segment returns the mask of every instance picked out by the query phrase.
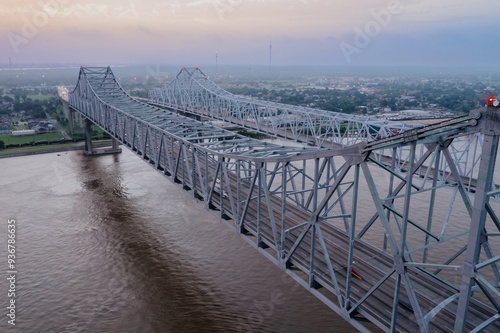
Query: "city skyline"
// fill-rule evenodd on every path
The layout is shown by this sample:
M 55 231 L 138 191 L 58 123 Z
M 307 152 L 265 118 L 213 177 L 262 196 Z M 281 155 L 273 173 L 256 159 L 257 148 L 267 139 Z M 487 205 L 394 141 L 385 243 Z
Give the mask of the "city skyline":
M 484 0 L 481 7 L 468 1 L 388 0 L 329 1 L 311 0 L 202 0 L 128 1 L 106 0 L 99 2 L 81 3 L 71 0 L 19 0 L 13 5 L 0 5 L 0 63 L 8 64 L 10 58 L 13 64 L 42 63 L 125 64 L 163 63 L 187 66 L 213 64 L 217 52 L 219 65 L 266 65 L 269 61 L 269 43 L 272 42 L 272 66 L 307 65 L 343 66 L 347 65 L 362 66 L 393 65 L 448 66 L 497 65 L 495 57 L 500 48 L 494 41 L 500 31 L 495 15 L 500 8 L 500 0 Z

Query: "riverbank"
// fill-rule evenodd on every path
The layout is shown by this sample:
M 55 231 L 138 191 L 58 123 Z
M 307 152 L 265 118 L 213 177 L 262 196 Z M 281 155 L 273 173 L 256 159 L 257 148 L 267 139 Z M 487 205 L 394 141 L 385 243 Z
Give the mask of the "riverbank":
M 17 148 L 11 148 L 0 150 L 0 158 L 6 158 L 13 157 L 34 155 L 52 153 L 69 151 L 82 150 L 84 149 L 84 142 L 79 142 L 75 143 L 71 141 L 70 143 L 66 143 L 58 144 L 60 143 L 46 145 L 28 146 L 21 147 Z M 93 141 L 93 147 L 103 147 L 111 145 L 111 140 Z

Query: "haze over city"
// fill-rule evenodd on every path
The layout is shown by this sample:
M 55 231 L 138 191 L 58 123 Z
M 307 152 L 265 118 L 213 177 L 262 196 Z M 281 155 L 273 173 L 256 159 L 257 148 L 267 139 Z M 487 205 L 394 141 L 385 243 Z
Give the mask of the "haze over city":
M 157 63 L 183 65 L 214 64 L 216 52 L 220 65 L 267 65 L 269 61 L 269 43 L 272 42 L 272 63 L 277 66 L 308 65 L 342 66 L 346 65 L 365 66 L 399 65 L 404 66 L 482 66 L 495 65 L 500 46 L 496 41 L 500 32 L 497 15 L 500 10 L 500 0 L 484 0 L 480 2 L 449 0 L 359 0 L 355 1 L 285 0 L 157 0 L 131 1 L 106 0 L 93 2 L 70 0 L 21 0 L 0 6 L 0 63 L 17 65 L 38 63 L 63 64 L 132 64 Z

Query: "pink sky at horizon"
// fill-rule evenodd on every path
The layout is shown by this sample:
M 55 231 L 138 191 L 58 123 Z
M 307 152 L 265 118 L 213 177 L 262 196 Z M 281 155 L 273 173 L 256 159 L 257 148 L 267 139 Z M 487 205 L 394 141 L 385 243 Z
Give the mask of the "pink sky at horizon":
M 397 50 L 406 36 L 426 46 L 426 38 L 434 44 L 433 35 L 443 43 L 452 43 L 451 49 L 460 49 L 459 38 L 474 39 L 472 34 L 482 30 L 492 32 L 495 28 L 496 14 L 500 8 L 500 0 L 484 0 L 481 8 L 470 1 L 456 0 L 360 0 L 356 1 L 304 0 L 134 0 L 125 1 L 105 0 L 98 2 L 82 2 L 75 0 L 19 0 L 12 4 L 0 4 L 0 63 L 7 63 L 9 56 L 15 63 L 94 63 L 98 62 L 121 63 L 212 63 L 215 52 L 219 53 L 221 62 L 236 64 L 267 64 L 269 40 L 273 42 L 273 59 L 276 64 L 311 64 L 342 65 L 347 63 L 339 45 L 344 42 L 354 46 L 356 29 L 366 29 L 369 24 L 378 23 L 380 29 L 369 38 L 369 45 L 361 47 L 350 59 L 361 64 L 372 59 L 383 59 L 380 48 Z M 397 13 L 393 13 L 384 27 L 377 22 L 373 12 L 384 12 L 396 5 L 400 6 Z

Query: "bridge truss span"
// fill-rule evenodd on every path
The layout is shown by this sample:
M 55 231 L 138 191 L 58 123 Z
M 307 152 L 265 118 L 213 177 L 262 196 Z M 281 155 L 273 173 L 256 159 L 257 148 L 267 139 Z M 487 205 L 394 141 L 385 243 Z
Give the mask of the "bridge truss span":
M 338 148 L 286 147 L 248 138 L 133 99 L 123 91 L 109 68 L 82 68 L 76 88 L 69 95 L 70 106 L 133 151 L 151 166 L 190 192 L 209 209 L 215 210 L 242 237 L 360 331 L 370 331 L 366 319 L 386 332 L 473 332 L 481 330 L 495 332 L 500 329 L 500 273 L 498 267 L 500 256 L 500 224 L 495 201 L 489 200 L 500 192 L 491 187 L 500 132 L 498 109 L 478 109 L 468 116 L 427 127 L 418 128 L 370 142 L 363 142 Z M 454 141 L 477 133 L 484 135 L 481 163 L 474 177 L 476 194 L 468 193 L 451 148 Z M 398 168 L 377 158 L 382 149 L 397 154 L 397 147 L 407 147 L 409 155 L 404 168 Z M 179 86 L 185 98 L 201 98 L 202 90 Z M 449 176 L 440 169 L 441 163 L 449 165 Z
M 220 87 L 212 81 L 198 68 L 183 68 L 172 82 L 161 88 L 150 91 L 148 103 L 178 111 L 220 120 L 271 135 L 309 144 L 314 146 L 335 148 L 346 147 L 357 143 L 389 138 L 401 133 L 422 127 L 401 122 L 384 120 L 373 117 L 368 117 L 271 102 L 233 94 Z M 461 136 L 460 140 L 454 140 L 449 149 L 461 176 L 470 190 L 474 183 L 472 177 L 475 170 L 477 171 L 483 138 L 481 133 L 475 133 L 468 136 Z M 379 148 L 373 153 L 379 161 L 395 168 L 405 169 L 410 155 L 409 147 L 401 144 L 397 149 L 397 153 Z M 452 174 L 448 161 L 442 160 L 440 167 L 444 179 Z M 426 149 L 421 144 L 417 149 L 417 159 Z
M 183 68 L 175 79 L 163 89 L 156 89 L 150 92 L 150 100 L 171 107 L 178 107 L 187 111 L 194 110 L 202 114 L 238 124 L 277 136 L 287 137 L 298 141 L 313 142 L 320 147 L 327 140 L 337 145 L 349 145 L 359 142 L 360 138 L 371 140 L 399 133 L 414 126 L 401 123 L 342 113 L 327 111 L 260 100 L 233 94 L 223 89 L 210 80 L 199 68 L 191 69 Z

